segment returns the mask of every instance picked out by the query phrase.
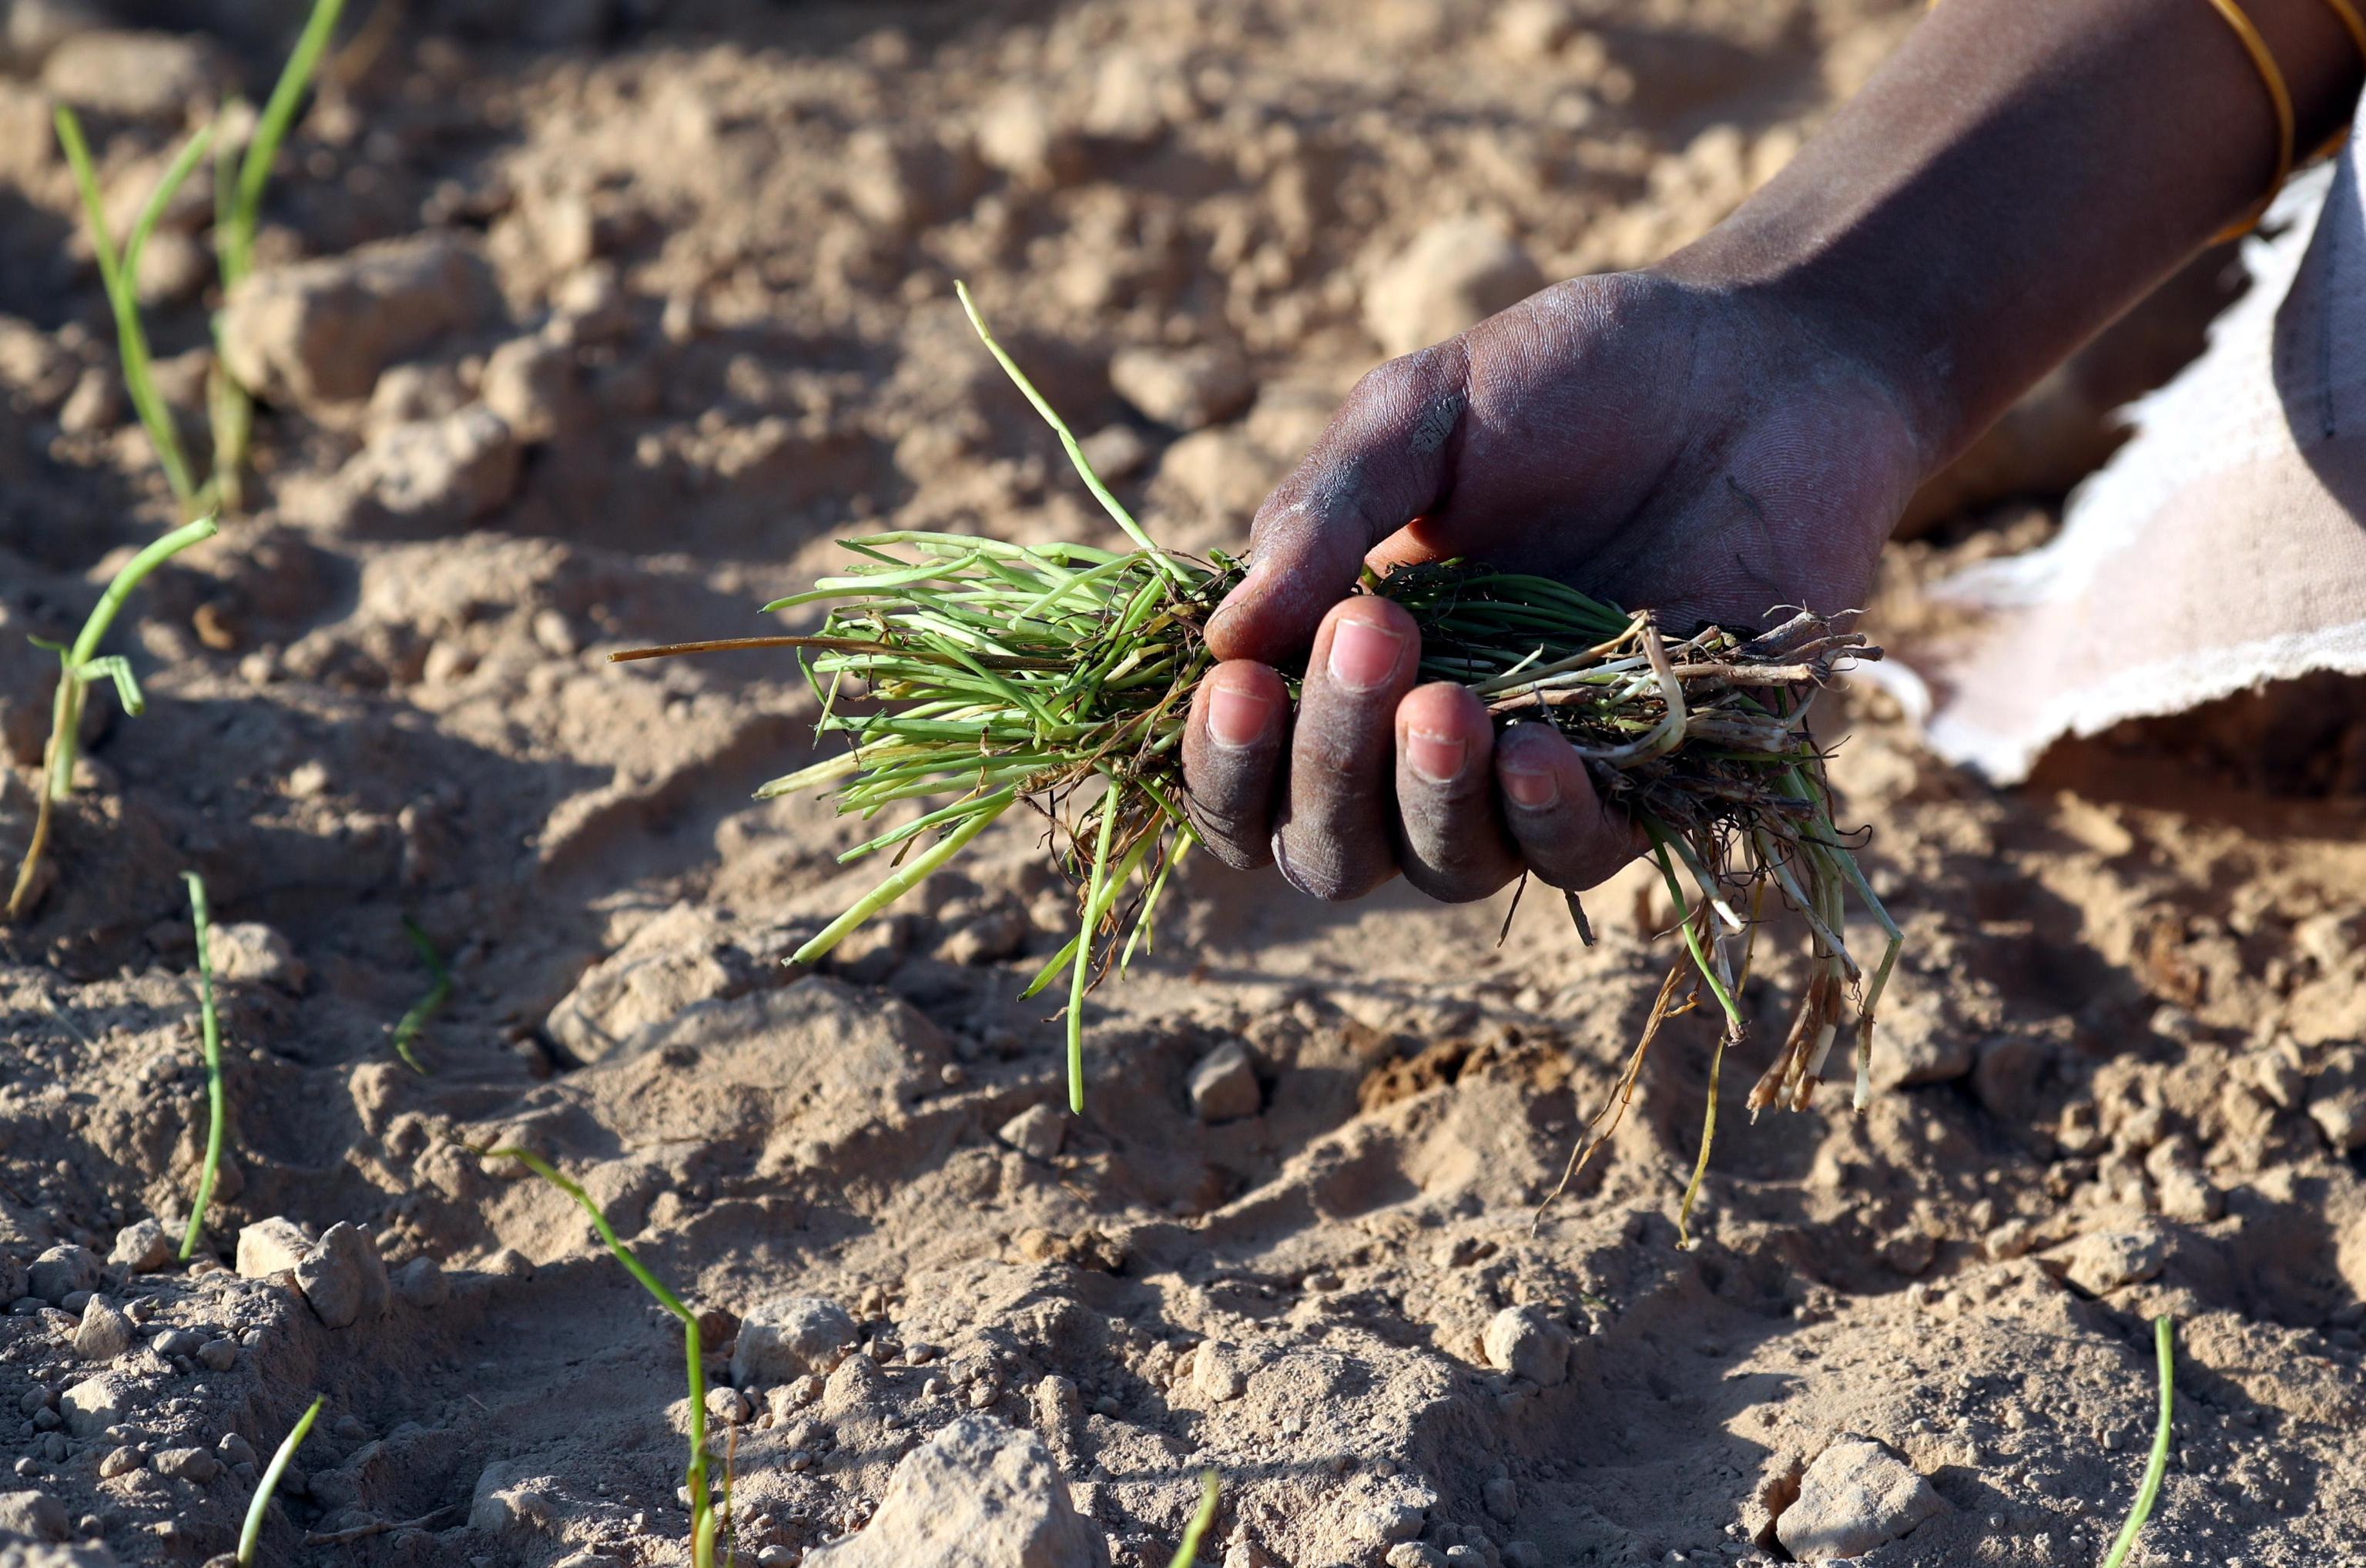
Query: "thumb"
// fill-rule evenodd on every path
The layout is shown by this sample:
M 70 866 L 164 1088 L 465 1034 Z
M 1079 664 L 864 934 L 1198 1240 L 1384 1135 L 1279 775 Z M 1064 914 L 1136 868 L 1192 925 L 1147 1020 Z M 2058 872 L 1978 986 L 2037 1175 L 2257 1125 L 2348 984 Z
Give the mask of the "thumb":
M 1252 527 L 1249 571 L 1210 619 L 1206 640 L 1217 659 L 1278 663 L 1309 647 L 1324 613 L 1351 592 L 1368 550 L 1415 517 L 1440 505 L 1446 497 L 1451 445 L 1467 403 L 1467 355 L 1461 338 L 1379 366 L 1358 383 L 1311 451 L 1259 509 Z

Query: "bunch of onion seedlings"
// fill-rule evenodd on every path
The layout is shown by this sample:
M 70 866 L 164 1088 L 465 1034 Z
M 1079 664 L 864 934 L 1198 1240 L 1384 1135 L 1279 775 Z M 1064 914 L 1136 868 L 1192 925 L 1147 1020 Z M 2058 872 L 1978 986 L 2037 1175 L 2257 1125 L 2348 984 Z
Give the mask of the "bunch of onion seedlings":
M 765 608 L 829 607 L 817 634 L 724 639 L 620 653 L 627 659 L 730 648 L 797 648 L 822 707 L 819 729 L 850 736 L 851 749 L 766 784 L 761 797 L 828 789 L 840 810 L 870 819 L 903 801 L 944 801 L 844 852 L 843 862 L 884 855 L 894 869 L 792 957 L 809 964 L 956 856 L 991 824 L 1021 807 L 1037 813 L 1078 895 L 1078 931 L 1033 977 L 1030 997 L 1065 976 L 1071 1106 L 1081 1111 L 1083 997 L 1098 978 L 1146 952 L 1174 867 L 1197 840 L 1178 754 L 1193 688 L 1213 662 L 1201 630 L 1243 569 L 1220 552 L 1203 563 L 1162 549 L 1096 478 L 1069 430 L 994 339 L 963 288 L 961 299 L 986 345 L 1058 435 L 1085 483 L 1136 547 L 1119 553 L 1075 544 L 1021 545 L 964 535 L 901 531 L 847 540 L 849 570 Z M 1750 1109 L 1804 1107 L 1837 1044 L 1853 1034 L 1858 1108 L 1866 1098 L 1873 1018 L 1900 941 L 1835 826 L 1822 758 L 1803 722 L 1812 697 L 1847 660 L 1879 657 L 1860 636 L 1807 611 L 1752 637 L 1712 626 L 1673 637 L 1648 613 L 1616 609 L 1557 581 L 1459 562 L 1404 566 L 1359 585 L 1410 610 L 1422 630 L 1421 678 L 1465 683 L 1502 723 L 1549 721 L 1579 750 L 1599 791 L 1639 825 L 1673 902 L 1682 948 L 1627 1066 L 1572 1156 L 1563 1184 L 1615 1130 L 1660 1024 L 1708 994 L 1722 1013 L 1699 1157 L 1679 1213 L 1688 1217 L 1714 1138 L 1717 1077 L 1724 1052 L 1745 1033 L 1740 998 L 1769 886 L 1805 919 L 1808 974 L 1785 1041 L 1749 1097 Z M 1843 935 L 1852 895 L 1885 933 L 1881 958 L 1862 965 Z M 1585 941 L 1593 936 L 1574 895 L 1568 905 Z

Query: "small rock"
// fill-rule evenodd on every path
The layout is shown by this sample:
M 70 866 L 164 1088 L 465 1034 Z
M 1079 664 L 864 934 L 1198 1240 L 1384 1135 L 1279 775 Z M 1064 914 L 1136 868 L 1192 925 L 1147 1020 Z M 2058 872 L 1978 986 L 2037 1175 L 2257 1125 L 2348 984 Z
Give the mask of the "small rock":
M 49 1493 L 30 1490 L 0 1493 L 0 1540 L 13 1535 L 39 1541 L 60 1542 L 67 1540 L 70 1532 L 70 1518 L 63 1502 Z
M 2366 1147 L 2366 1090 L 2346 1087 L 2328 1093 L 2320 1092 L 2308 1105 L 2308 1112 L 2328 1146 L 2338 1155 L 2348 1155 Z
M 1194 1354 L 1192 1382 L 1195 1392 L 1211 1403 L 1223 1403 L 1238 1398 L 1246 1391 L 1246 1372 L 1237 1350 L 1219 1341 L 1211 1340 L 1201 1343 Z
M 1484 1506 L 1489 1515 L 1501 1522 L 1510 1523 L 1518 1516 L 1517 1484 L 1508 1477 L 1497 1477 L 1485 1482 L 1482 1492 Z
M 1387 1568 L 1447 1568 L 1448 1559 L 1444 1551 L 1434 1546 L 1417 1541 L 1405 1541 L 1391 1546 L 1383 1558 Z
M 174 1243 L 161 1224 L 153 1219 L 142 1219 L 118 1230 L 108 1258 L 108 1264 L 137 1273 L 152 1272 L 165 1267 L 174 1258 Z
M 1053 118 L 1052 106 L 1044 93 L 1014 84 L 1002 91 L 982 112 L 976 130 L 977 152 L 987 164 L 1027 185 L 1054 185 L 1074 176 L 1081 169 L 1081 151 L 1073 133 L 1064 130 Z
M 392 1281 L 393 1291 L 406 1303 L 416 1308 L 430 1309 L 441 1306 L 449 1299 L 450 1288 L 448 1278 L 437 1258 L 423 1254 L 410 1260 L 393 1273 Z
M 258 270 L 233 289 L 221 314 L 220 335 L 226 367 L 267 401 L 308 406 L 367 398 L 382 370 L 447 333 L 464 331 L 482 321 L 498 306 L 490 271 L 479 254 L 447 232 L 434 232 L 361 247 L 344 255 Z
M 586 408 L 576 379 L 572 352 L 538 337 L 525 337 L 501 344 L 488 358 L 479 387 L 484 404 L 501 418 L 521 443 L 533 444 L 550 440 L 580 423 Z
M 481 402 L 440 418 L 393 425 L 372 433 L 367 444 L 340 471 L 337 483 L 351 502 L 354 521 L 374 531 L 394 531 L 415 536 L 453 533 L 485 518 L 507 502 L 515 490 L 520 471 L 520 447 L 507 423 Z
M 1494 15 L 1495 43 L 1511 60 L 1540 62 L 1556 54 L 1577 31 L 1577 19 L 1568 0 L 1510 0 Z
M 94 29 L 65 38 L 45 62 L 40 78 L 46 90 L 78 108 L 137 120 L 176 121 L 197 105 L 210 110 L 237 85 L 238 72 L 220 50 L 195 34 Z
M 1364 1511 L 1363 1517 L 1372 1534 L 1383 1542 L 1392 1543 L 1412 1540 L 1421 1534 L 1427 1517 L 1427 1508 L 1403 1497 L 1375 1503 Z M 1353 1466 L 1352 1456 L 1341 1455 L 1341 1459 L 1347 1461 L 1349 1469 Z
M 1489 1365 L 1545 1388 L 1565 1382 L 1572 1339 L 1566 1328 L 1527 1307 L 1505 1307 L 1492 1319 L 1484 1331 L 1482 1345 Z
M 392 425 L 442 418 L 466 407 L 473 400 L 456 366 L 437 363 L 407 363 L 389 366 L 379 375 L 367 400 L 365 429 L 373 432 Z
M 1492 222 L 1467 217 L 1442 220 L 1423 231 L 1401 254 L 1380 268 L 1364 292 L 1363 314 L 1366 327 L 1392 357 L 1450 337 L 1543 287 L 1544 277 L 1527 254 Z
M 2027 1219 L 2015 1218 L 2000 1224 L 1987 1234 L 1983 1243 L 1985 1252 L 1991 1260 L 2001 1261 L 2021 1257 L 2031 1251 L 2037 1239 L 2036 1227 Z
M 732 996 L 747 988 L 751 979 L 736 959 L 729 932 L 712 908 L 679 902 L 648 919 L 614 952 L 587 970 L 545 1020 L 548 1034 L 578 1060 L 590 1065 L 640 1051 L 659 1032 L 700 1003 Z
M 1902 1536 L 1948 1506 L 1929 1483 L 1889 1448 L 1867 1438 L 1849 1436 L 1830 1446 L 1805 1470 L 1798 1496 L 1775 1519 L 1775 1534 L 1782 1546 L 1797 1558 L 1810 1561 L 1853 1558 Z
M 342 1221 L 329 1228 L 296 1267 L 297 1280 L 310 1305 L 326 1326 L 339 1329 L 384 1312 L 390 1295 L 389 1281 L 373 1236 L 365 1228 Z
M 918 230 L 938 222 L 964 208 L 977 190 L 982 172 L 968 150 L 931 136 L 866 127 L 848 138 L 844 171 L 848 201 L 861 215 L 885 229 Z
M 753 1407 L 746 1395 L 735 1388 L 718 1386 L 708 1388 L 705 1396 L 705 1407 L 710 1418 L 733 1426 L 744 1424 L 753 1416 Z
M 997 1135 L 1003 1142 L 1037 1160 L 1049 1161 L 1059 1154 L 1065 1142 L 1067 1118 L 1049 1104 L 1036 1104 L 1008 1121 L 999 1130 Z
M 78 1439 L 101 1436 L 107 1427 L 127 1422 L 141 1398 L 138 1385 L 117 1373 L 101 1373 L 73 1384 L 63 1393 L 60 1403 L 68 1431 Z
M 216 1337 L 206 1341 L 197 1348 L 197 1358 L 200 1363 L 214 1371 L 229 1371 L 236 1362 L 238 1347 L 235 1342 L 227 1337 Z
M 256 1451 L 247 1438 L 234 1431 L 224 1433 L 216 1445 L 216 1451 L 223 1463 L 233 1467 L 242 1464 L 252 1464 L 257 1461 Z
M 171 1479 L 185 1480 L 200 1485 L 209 1482 L 220 1474 L 222 1467 L 214 1453 L 203 1448 L 189 1447 L 161 1450 L 152 1456 L 151 1466 L 159 1473 Z
M 1149 419 L 1180 431 L 1193 431 L 1225 420 L 1246 407 L 1256 393 L 1255 382 L 1245 363 L 1234 352 L 1217 345 L 1177 349 L 1135 346 L 1119 351 L 1110 368 L 1111 385 L 1129 403 Z
M 110 1360 L 125 1353 L 132 1344 L 133 1331 L 130 1320 L 104 1295 L 93 1294 L 85 1305 L 73 1341 L 77 1354 L 89 1360 Z
M 1194 1112 L 1200 1122 L 1211 1124 L 1255 1114 L 1261 1109 L 1261 1096 L 1253 1064 L 1245 1046 L 1235 1039 L 1218 1045 L 1193 1066 L 1189 1077 L 1189 1091 Z
M 66 1245 L 49 1247 L 35 1258 L 27 1273 L 28 1293 L 48 1303 L 62 1304 L 74 1292 L 95 1290 L 100 1281 L 102 1266 L 97 1255 L 80 1246 Z
M 2206 1224 L 2218 1218 L 2224 1210 L 2224 1196 L 2218 1188 L 2201 1171 L 2188 1165 L 2174 1165 L 2162 1171 L 2155 1182 L 2159 1211 L 2165 1217 L 2191 1224 Z
M 218 980 L 271 985 L 291 993 L 299 991 L 310 973 L 281 933 L 260 922 L 246 921 L 215 926 L 208 936 L 208 955 Z
M 1110 1561 L 1102 1529 L 1076 1512 L 1053 1456 L 1038 1438 L 988 1417 L 971 1416 L 954 1421 L 898 1461 L 875 1514 L 857 1536 L 807 1554 L 808 1568 L 909 1568 L 921 1563 L 973 1563 L 998 1568 L 1105 1568 Z
M 112 1479 L 142 1468 L 146 1461 L 137 1449 L 130 1446 L 119 1446 L 107 1453 L 101 1461 L 98 1472 L 102 1479 Z
M 123 421 L 129 407 L 117 375 L 103 367 L 91 367 L 83 371 L 59 412 L 59 429 L 70 435 L 99 434 L 113 429 Z
M 158 1333 L 151 1340 L 151 1348 L 157 1356 L 168 1359 L 195 1359 L 201 1346 L 199 1337 L 187 1330 L 175 1328 Z
M 1091 468 L 1106 481 L 1116 482 L 1131 479 L 1146 468 L 1153 452 L 1143 435 L 1129 424 L 1110 424 L 1085 438 L 1080 445 Z
M 554 1517 L 558 1506 L 551 1482 L 523 1464 L 512 1461 L 496 1461 L 485 1467 L 476 1483 L 468 1522 L 470 1529 L 497 1538 L 541 1526 Z
M 851 1353 L 861 1337 L 855 1324 L 842 1307 L 824 1298 L 787 1295 L 761 1303 L 750 1310 L 741 1326 L 732 1359 L 732 1382 L 740 1387 L 763 1386 L 787 1382 L 806 1375 L 826 1376 Z
M 258 1279 L 280 1272 L 292 1272 L 313 1244 L 311 1237 L 293 1221 L 282 1216 L 274 1216 L 241 1228 L 235 1256 L 235 1269 L 242 1278 Z
M 522 1281 L 533 1278 L 535 1272 L 535 1265 L 515 1247 L 504 1246 L 487 1258 L 480 1266 L 480 1272 L 490 1277 Z
M 2101 1232 L 2081 1236 L 2060 1254 L 2066 1277 L 2076 1288 L 2098 1297 L 2125 1286 L 2148 1280 L 2158 1274 L 2167 1258 L 2167 1239 L 2157 1231 L 2149 1230 Z

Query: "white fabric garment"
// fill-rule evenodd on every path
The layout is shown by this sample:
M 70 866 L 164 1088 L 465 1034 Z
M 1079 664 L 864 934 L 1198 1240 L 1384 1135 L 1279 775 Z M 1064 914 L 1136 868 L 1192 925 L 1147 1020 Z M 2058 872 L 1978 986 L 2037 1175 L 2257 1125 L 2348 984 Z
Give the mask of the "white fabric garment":
M 2294 181 L 2241 254 L 2252 286 L 2213 326 L 2205 353 L 2168 385 L 2132 407 L 2133 438 L 2070 497 L 2060 533 L 2033 553 L 1980 564 L 1939 585 L 1936 598 L 1975 612 L 1971 631 L 1909 652 L 1931 689 L 1926 737 L 1932 750 L 2000 783 L 2019 782 L 2055 739 L 2097 734 L 2127 719 L 2172 714 L 2240 691 L 2318 671 L 2366 673 L 2366 215 L 2354 137 L 2336 161 Z

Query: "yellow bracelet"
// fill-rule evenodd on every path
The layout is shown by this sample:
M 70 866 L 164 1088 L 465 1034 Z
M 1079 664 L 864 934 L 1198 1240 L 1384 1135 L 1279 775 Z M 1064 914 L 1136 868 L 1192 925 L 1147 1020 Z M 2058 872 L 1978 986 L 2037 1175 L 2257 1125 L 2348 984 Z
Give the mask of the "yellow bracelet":
M 2255 65 L 2270 96 L 2277 126 L 2277 158 L 2274 175 L 2262 197 L 2239 220 L 2214 238 L 2217 243 L 2237 238 L 2254 229 L 2292 171 L 2294 154 L 2294 112 L 2288 87 L 2270 51 L 2248 17 L 2234 0 L 2208 0 L 2233 30 Z

